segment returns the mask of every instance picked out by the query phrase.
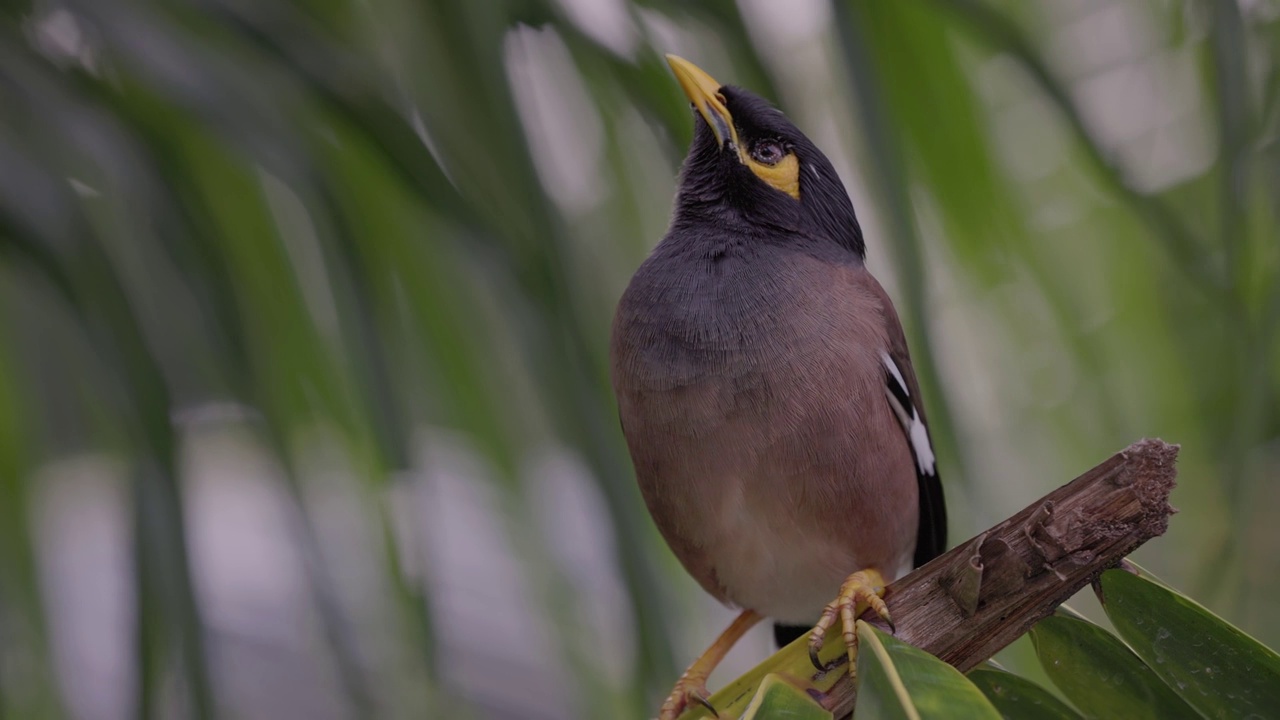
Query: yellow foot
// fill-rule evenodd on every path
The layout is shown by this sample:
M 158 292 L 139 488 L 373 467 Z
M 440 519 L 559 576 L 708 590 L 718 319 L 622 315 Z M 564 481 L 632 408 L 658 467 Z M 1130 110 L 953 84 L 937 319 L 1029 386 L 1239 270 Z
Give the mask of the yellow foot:
M 713 716 L 718 718 L 719 714 L 709 700 L 710 695 L 706 686 L 707 674 L 703 673 L 693 674 L 691 669 L 683 674 L 668 697 L 661 706 L 658 720 L 675 720 L 688 708 L 695 704 L 700 704 L 707 708 Z
M 881 598 L 886 583 L 877 569 L 865 569 L 849 576 L 844 582 L 836 599 L 825 607 L 818 622 L 811 632 L 809 639 L 809 655 L 814 666 L 821 670 L 828 669 L 819 660 L 819 652 L 823 646 L 826 633 L 838 617 L 842 620 L 843 636 L 849 661 L 849 675 L 856 678 L 856 662 L 858 643 L 855 628 L 855 619 L 870 607 L 894 629 L 893 623 L 886 605 Z
M 709 675 L 743 634 L 762 619 L 760 615 L 750 610 L 744 610 L 713 643 L 683 674 L 660 709 L 659 720 L 675 720 L 686 709 L 695 703 L 705 706 L 711 713 L 713 717 L 720 717 L 715 708 L 711 705 L 706 685 Z

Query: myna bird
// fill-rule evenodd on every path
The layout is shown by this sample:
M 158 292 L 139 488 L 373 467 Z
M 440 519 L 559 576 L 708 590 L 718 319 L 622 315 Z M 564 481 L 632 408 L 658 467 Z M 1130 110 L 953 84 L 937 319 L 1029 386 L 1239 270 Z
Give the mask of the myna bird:
M 624 433 L 647 508 L 676 556 L 706 591 L 743 612 L 682 677 L 661 710 L 663 720 L 676 717 L 690 702 L 707 703 L 706 677 L 737 640 L 763 617 L 772 618 L 780 645 L 807 632 L 814 663 L 827 631 L 840 616 L 852 672 L 856 650 L 852 619 L 868 606 L 888 621 L 882 587 L 944 551 L 946 535 L 944 500 L 920 395 L 900 321 L 889 296 L 865 266 L 865 242 L 851 202 L 829 159 L 779 111 L 751 92 L 721 84 L 682 57 L 666 56 L 694 110 L 695 134 L 681 173 L 670 230 L 634 275 L 617 308 L 611 339 L 611 372 Z

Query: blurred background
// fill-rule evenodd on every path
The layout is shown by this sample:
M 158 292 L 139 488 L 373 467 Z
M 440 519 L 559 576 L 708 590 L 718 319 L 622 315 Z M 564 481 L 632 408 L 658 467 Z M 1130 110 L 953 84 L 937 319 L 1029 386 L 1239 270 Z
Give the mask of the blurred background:
M 636 492 L 607 381 L 607 333 L 614 305 L 631 273 L 663 233 L 693 118 L 661 55 L 672 51 L 775 101 L 827 152 L 844 178 L 868 237 L 870 263 L 903 314 L 933 424 L 956 545 L 1145 435 L 1183 444 L 1177 517 L 1135 559 L 1270 645 L 1280 644 L 1280 7 L 1276 0 L 803 0 L 643 0 L 4 0 L 0 11 L 0 718 L 646 718 L 686 664 L 732 616 L 701 593 L 661 543 Z M 712 686 L 761 661 L 772 648 L 763 626 L 733 653 Z M 1001 659 L 1034 674 L 1017 645 Z

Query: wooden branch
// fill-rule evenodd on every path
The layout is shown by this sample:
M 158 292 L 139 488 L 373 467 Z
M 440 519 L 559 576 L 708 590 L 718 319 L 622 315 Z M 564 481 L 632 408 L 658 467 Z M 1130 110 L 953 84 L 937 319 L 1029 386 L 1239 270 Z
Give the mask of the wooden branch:
M 1175 483 L 1177 446 L 1149 439 L 1134 444 L 1006 520 L 886 587 L 884 598 L 897 625 L 895 636 L 935 655 L 966 672 L 1015 640 L 1059 605 L 1150 538 L 1163 534 L 1174 510 L 1167 502 Z M 723 713 L 738 718 L 765 675 L 777 674 L 805 690 L 838 717 L 848 716 L 853 707 L 856 689 L 848 676 L 839 624 L 826 635 L 832 639 L 823 650 L 823 661 L 836 663 L 824 671 L 815 671 L 807 657 L 807 640 L 802 637 L 715 694 L 710 701 Z M 685 719 L 711 717 L 705 708 L 695 707 L 681 717 Z M 862 618 L 884 627 L 872 612 Z
M 1053 612 L 1055 608 L 1146 541 L 1165 532 L 1169 518 L 1176 510 L 1167 503 L 1175 483 L 1177 446 L 1148 438 L 1136 443 L 994 527 L 955 548 L 887 587 L 884 598 L 897 625 L 896 636 L 941 658 L 964 672 L 987 660 Z M 854 686 L 846 677 L 828 690 L 823 703 L 839 717 L 853 710 Z

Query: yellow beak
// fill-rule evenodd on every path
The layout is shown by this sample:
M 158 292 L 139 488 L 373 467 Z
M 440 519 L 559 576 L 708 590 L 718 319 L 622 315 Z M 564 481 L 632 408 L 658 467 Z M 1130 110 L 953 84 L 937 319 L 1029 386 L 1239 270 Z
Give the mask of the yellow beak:
M 709 125 L 722 148 L 730 144 L 736 151 L 738 147 L 738 138 L 731 115 L 725 106 L 723 97 L 719 91 L 722 85 L 696 65 L 676 55 L 667 54 L 666 58 L 675 76 L 688 98 Z

